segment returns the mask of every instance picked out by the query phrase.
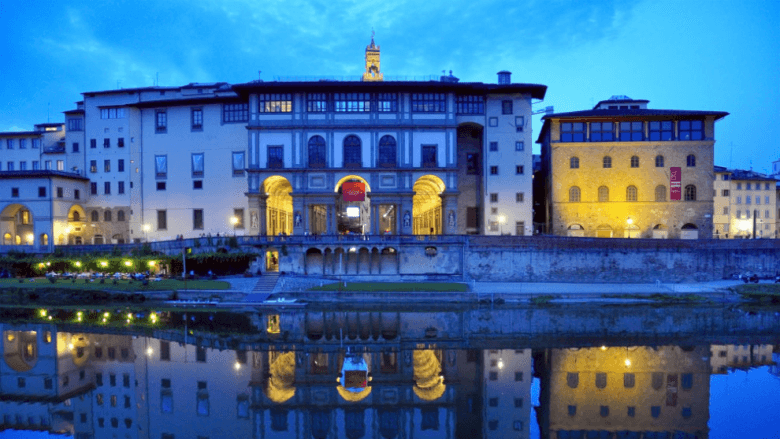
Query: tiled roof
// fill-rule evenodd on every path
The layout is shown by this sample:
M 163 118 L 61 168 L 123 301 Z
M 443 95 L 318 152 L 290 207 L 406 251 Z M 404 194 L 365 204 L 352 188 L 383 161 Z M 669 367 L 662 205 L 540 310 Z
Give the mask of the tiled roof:
M 542 120 L 556 118 L 573 118 L 596 117 L 630 117 L 653 116 L 669 116 L 681 118 L 697 116 L 715 115 L 717 119 L 727 116 L 730 113 L 714 111 L 669 110 L 652 109 L 600 109 L 596 110 L 588 110 L 572 112 L 558 113 L 549 114 L 542 117 Z

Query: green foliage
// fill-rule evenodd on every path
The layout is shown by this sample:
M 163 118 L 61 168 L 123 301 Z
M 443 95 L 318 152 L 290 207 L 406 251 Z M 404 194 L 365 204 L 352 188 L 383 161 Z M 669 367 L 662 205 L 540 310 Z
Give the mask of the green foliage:
M 238 241 L 236 236 L 233 236 L 228 238 L 228 242 L 227 243 L 230 248 L 235 249 L 239 248 L 239 246 Z
M 114 256 L 121 256 L 122 254 L 121 249 L 118 248 L 120 247 L 114 246 L 112 249 L 111 255 Z
M 186 260 L 187 271 L 194 271 L 200 275 L 204 275 L 210 270 L 216 275 L 232 275 L 245 273 L 251 263 L 258 255 L 254 253 L 237 252 L 233 253 L 213 252 L 187 255 Z M 181 257 L 171 259 L 171 272 L 175 275 L 181 275 L 183 270 Z

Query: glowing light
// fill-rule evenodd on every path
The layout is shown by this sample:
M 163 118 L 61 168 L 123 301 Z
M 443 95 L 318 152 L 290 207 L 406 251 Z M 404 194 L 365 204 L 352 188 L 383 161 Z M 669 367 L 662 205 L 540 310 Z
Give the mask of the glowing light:
M 46 265 L 43 263 L 39 263 L 38 266 L 39 264 L 39 268 L 42 268 Z
M 124 265 L 128 267 L 132 266 L 132 261 L 127 260 L 129 261 L 124 261 Z
M 234 366 L 235 369 L 238 370 L 242 367 L 241 366 L 239 362 L 236 362 Z
M 626 359 L 625 361 L 625 365 L 627 366 L 631 366 L 631 362 L 630 359 Z
M 52 264 L 50 262 L 46 262 L 46 265 L 49 266 Z
M 106 318 L 103 318 L 102 321 L 104 323 L 106 323 L 107 319 L 106 321 Z
M 110 313 L 108 312 L 106 312 L 103 314 L 105 318 L 108 318 L 110 315 Z
M 633 219 L 632 218 L 628 218 L 627 220 L 627 224 L 630 225 L 634 224 L 633 223 Z
M 26 238 L 28 243 L 33 243 L 34 239 L 34 235 L 31 233 L 30 233 L 26 235 Z
M 146 351 L 147 356 L 151 357 L 153 354 L 153 349 L 150 347 L 148 347 Z
M 606 346 L 602 345 L 600 349 L 603 351 L 604 351 L 608 348 Z
M 47 311 L 42 309 L 42 310 L 39 311 L 41 317 L 46 317 L 47 315 Z
M 48 316 L 48 320 L 52 320 L 52 316 Z
M 233 226 L 236 226 L 238 222 L 239 221 L 237 217 L 234 216 L 230 218 L 230 221 Z
M 68 348 L 69 350 L 73 350 L 74 348 L 74 346 L 71 342 L 69 345 L 68 343 Z
M 107 267 L 108 263 L 107 261 L 100 261 L 100 266 L 103 267 Z
M 151 228 L 152 227 L 148 224 L 144 224 L 142 228 L 143 228 L 144 232 L 148 232 Z
M 128 313 L 127 316 L 128 319 L 132 319 L 133 317 L 132 313 Z
M 80 261 L 77 261 L 73 264 L 77 267 L 81 267 L 81 265 L 82 265 Z
M 154 266 L 156 262 L 154 261 L 148 261 L 148 263 L 147 263 L 149 267 L 153 267 Z
M 504 365 L 504 363 L 502 359 L 500 358 L 497 364 L 499 369 L 503 369 Z

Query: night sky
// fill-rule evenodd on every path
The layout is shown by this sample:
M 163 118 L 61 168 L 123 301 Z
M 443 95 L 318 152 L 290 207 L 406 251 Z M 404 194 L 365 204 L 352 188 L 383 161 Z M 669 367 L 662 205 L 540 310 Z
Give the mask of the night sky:
M 512 81 L 548 85 L 547 99 L 533 108 L 554 107 L 556 112 L 585 110 L 614 94 L 650 100 L 649 108 L 724 111 L 731 113 L 716 124 L 715 164 L 727 167 L 769 172 L 772 160 L 780 159 L 780 1 L 656 0 L 635 2 L 517 1 L 313 1 L 234 0 L 200 2 L 179 0 L 92 2 L 0 0 L 0 131 L 31 130 L 36 123 L 65 121 L 62 112 L 74 108 L 82 92 L 158 85 L 177 86 L 193 82 L 218 82 L 240 83 L 262 78 L 309 76 L 356 77 L 362 73 L 364 51 L 374 29 L 382 52 L 382 71 L 386 77 L 420 78 L 450 70 L 463 81 L 496 83 L 499 69 L 513 72 Z M 541 126 L 537 115 L 534 120 L 534 137 Z

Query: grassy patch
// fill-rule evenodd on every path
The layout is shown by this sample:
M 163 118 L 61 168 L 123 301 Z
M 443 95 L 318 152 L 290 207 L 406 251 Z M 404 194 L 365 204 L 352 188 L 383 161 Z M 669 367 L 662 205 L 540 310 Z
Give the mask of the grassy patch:
M 737 293 L 747 299 L 765 302 L 780 303 L 780 284 L 774 283 L 776 284 L 748 284 L 738 285 L 734 287 Z
M 184 289 L 184 280 L 168 279 L 157 281 L 149 281 L 147 285 L 143 285 L 141 281 L 117 280 L 115 285 L 114 280 L 105 280 L 104 284 L 97 280 L 89 283 L 83 279 L 71 280 L 57 280 L 54 284 L 44 278 L 36 278 L 32 283 L 28 278 L 20 282 L 16 279 L 0 279 L 0 290 L 7 289 L 48 289 L 52 288 L 74 290 L 137 292 L 150 291 L 161 291 L 180 290 Z M 186 281 L 186 289 L 199 290 L 226 290 L 230 288 L 230 284 L 224 281 L 206 280 Z
M 309 291 L 334 291 L 357 292 L 467 292 L 468 288 L 466 284 L 456 283 L 432 282 L 415 282 L 411 283 L 399 282 L 338 282 L 320 287 L 313 287 Z

